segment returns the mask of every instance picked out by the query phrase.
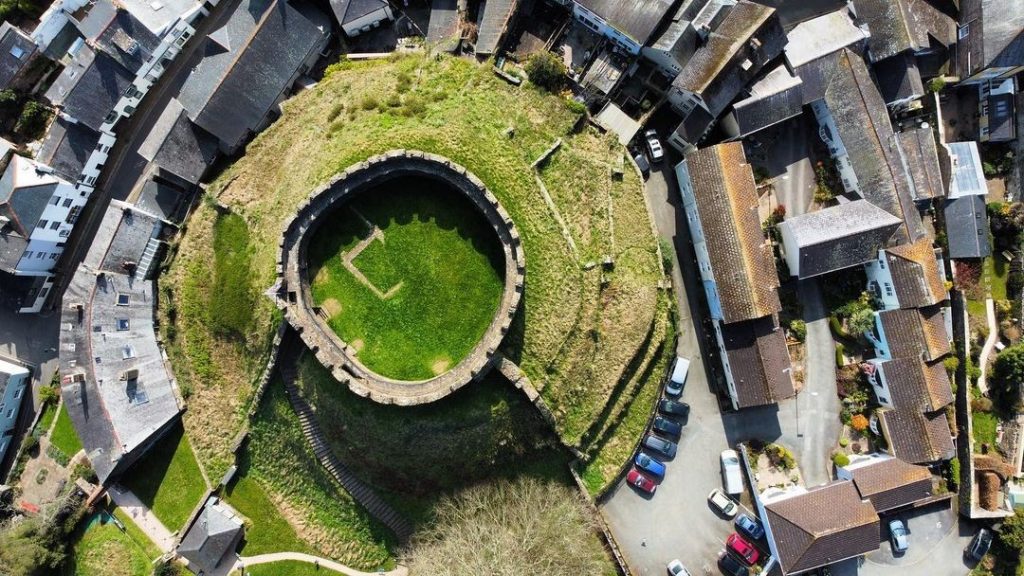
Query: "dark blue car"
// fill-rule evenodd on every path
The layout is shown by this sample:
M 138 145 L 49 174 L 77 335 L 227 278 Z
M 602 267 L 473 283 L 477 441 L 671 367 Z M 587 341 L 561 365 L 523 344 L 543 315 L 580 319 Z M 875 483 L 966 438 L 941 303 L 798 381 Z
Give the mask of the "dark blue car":
M 638 453 L 635 459 L 635 464 L 637 468 L 654 476 L 663 477 L 665 473 L 665 467 L 663 463 L 643 453 Z
M 765 533 L 763 528 L 758 521 L 746 514 L 740 514 L 735 520 L 735 527 L 744 535 L 755 541 L 760 540 L 764 537 Z

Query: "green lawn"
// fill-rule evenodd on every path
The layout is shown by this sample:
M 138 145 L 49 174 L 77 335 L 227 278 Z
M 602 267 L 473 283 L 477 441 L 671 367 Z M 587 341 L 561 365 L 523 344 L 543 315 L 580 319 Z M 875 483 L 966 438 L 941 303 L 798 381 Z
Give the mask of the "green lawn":
M 257 417 L 252 424 L 249 445 L 240 470 L 248 479 L 258 482 L 280 513 L 271 515 L 269 526 L 259 527 L 262 518 L 254 516 L 267 509 L 268 503 L 242 486 L 242 505 L 255 515 L 249 517 L 256 525 L 256 548 L 273 546 L 272 537 L 279 536 L 288 537 L 289 531 L 283 526 L 280 515 L 289 514 L 305 528 L 298 536 L 321 555 L 331 557 L 343 564 L 362 570 L 393 567 L 394 561 L 391 550 L 394 546 L 394 538 L 390 531 L 375 520 L 320 466 L 301 432 L 298 420 L 286 398 L 280 382 L 273 382 L 268 388 Z M 247 545 L 245 554 L 251 554 Z
M 1001 254 L 993 252 L 992 255 L 984 260 L 984 271 L 989 283 L 991 297 L 995 300 L 1002 300 L 1007 298 L 1007 280 L 1010 266 Z
M 49 402 L 43 407 L 43 413 L 40 417 L 35 430 L 39 433 L 44 433 L 48 431 L 53 422 L 56 417 L 58 409 L 57 407 L 57 403 Z
M 997 427 L 999 419 L 994 413 L 988 412 L 973 411 L 972 415 L 974 446 L 974 452 L 981 452 L 981 445 L 985 443 L 994 448 L 996 441 Z
M 284 561 L 255 565 L 246 567 L 245 571 L 248 576 L 330 576 L 340 574 L 326 568 L 317 568 L 315 565 L 303 562 L 293 561 Z
M 215 252 L 213 289 L 211 297 L 210 318 L 213 331 L 219 334 L 229 336 L 244 336 L 248 330 L 253 319 L 254 297 L 252 291 L 244 289 L 251 273 L 249 246 L 249 233 L 245 221 L 237 215 L 227 214 L 218 217 L 214 229 L 214 242 Z
M 503 257 L 500 244 L 486 220 L 467 199 L 441 184 L 414 178 L 401 178 L 362 193 L 333 215 L 331 225 L 321 227 L 309 245 L 313 300 L 332 315 L 329 324 L 343 339 L 357 347 L 359 360 L 370 369 L 382 375 L 401 380 L 424 380 L 455 366 L 476 345 L 493 319 L 503 292 Z M 343 264 L 342 255 L 350 252 L 370 231 L 354 211 L 358 212 L 382 231 L 384 239 L 371 241 L 352 263 L 378 291 L 364 284 Z M 390 298 L 379 297 L 395 289 Z
M 159 550 L 141 531 L 128 516 L 117 510 L 114 514 L 127 528 L 123 533 L 109 518 L 109 511 L 105 510 L 83 522 L 73 536 L 74 542 L 67 567 L 64 571 L 64 576 L 150 576 L 152 569 L 151 561 L 160 555 Z
M 82 445 L 74 428 L 70 418 L 63 404 L 62 404 L 56 419 L 56 423 L 50 437 L 51 444 L 70 458 L 76 454 L 82 449 Z
M 300 539 L 290 524 L 281 516 L 280 512 L 257 481 L 245 476 L 239 476 L 229 487 L 224 497 L 228 503 L 251 522 L 245 533 L 244 545 L 241 552 L 248 557 L 272 552 L 313 552 L 312 548 Z
M 177 426 L 169 432 L 139 461 L 130 469 L 123 482 L 143 503 L 147 505 L 172 533 L 183 527 L 193 509 L 199 504 L 206 488 L 203 478 L 188 440 L 181 426 Z

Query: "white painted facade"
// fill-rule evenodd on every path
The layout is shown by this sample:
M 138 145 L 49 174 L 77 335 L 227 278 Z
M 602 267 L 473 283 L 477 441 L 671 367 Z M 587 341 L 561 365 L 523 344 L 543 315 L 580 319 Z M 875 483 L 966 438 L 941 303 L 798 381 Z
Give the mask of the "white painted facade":
M 633 55 L 639 55 L 642 47 L 641 44 L 624 33 L 618 30 L 598 15 L 581 5 L 573 2 L 573 13 L 575 18 L 592 31 L 605 37 L 617 44 L 620 48 Z
M 887 251 L 883 249 L 878 252 L 878 258 L 864 264 L 867 280 L 867 290 L 873 294 L 884 310 L 889 310 L 901 308 L 898 296 L 895 289 L 892 273 L 887 264 Z M 937 269 L 942 280 L 946 281 L 944 264 L 941 254 L 941 250 L 935 250 L 935 256 L 937 263 Z
M 6 385 L 2 385 L 2 379 L 0 379 L 0 416 L 0 460 L 3 459 L 11 441 L 11 433 L 17 420 L 20 406 L 23 401 L 23 395 L 30 392 L 28 385 L 29 381 L 29 371 L 21 366 L 0 360 L 0 373 L 6 374 Z
M 872 388 L 876 398 L 881 405 L 888 408 L 895 408 L 892 402 L 892 396 L 885 373 L 886 361 L 875 358 L 866 361 L 862 366 L 868 381 Z
M 836 123 L 824 100 L 816 100 L 810 104 L 816 120 L 819 126 L 819 136 L 828 149 L 833 159 L 846 193 L 860 195 L 859 183 L 844 145 L 839 135 Z

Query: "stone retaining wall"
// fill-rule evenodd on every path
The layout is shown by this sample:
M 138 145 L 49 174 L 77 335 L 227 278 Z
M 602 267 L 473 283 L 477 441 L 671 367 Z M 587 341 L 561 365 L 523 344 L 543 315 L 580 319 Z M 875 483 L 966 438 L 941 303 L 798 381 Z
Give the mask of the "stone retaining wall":
M 287 321 L 319 360 L 336 378 L 357 394 L 385 404 L 413 405 L 436 401 L 486 373 L 494 363 L 498 347 L 506 334 L 517 311 L 524 287 L 525 261 L 520 235 L 508 214 L 481 180 L 461 166 L 443 157 L 418 151 L 393 150 L 352 166 L 331 178 L 299 205 L 294 215 L 285 222 L 280 242 L 277 268 L 278 282 L 275 298 Z M 505 285 L 499 309 L 483 337 L 466 358 L 450 370 L 432 379 L 414 382 L 393 380 L 374 373 L 358 361 L 355 350 L 332 330 L 314 310 L 307 273 L 307 246 L 310 238 L 343 201 L 383 181 L 406 175 L 419 175 L 444 181 L 471 200 L 491 224 L 502 245 L 505 267 Z

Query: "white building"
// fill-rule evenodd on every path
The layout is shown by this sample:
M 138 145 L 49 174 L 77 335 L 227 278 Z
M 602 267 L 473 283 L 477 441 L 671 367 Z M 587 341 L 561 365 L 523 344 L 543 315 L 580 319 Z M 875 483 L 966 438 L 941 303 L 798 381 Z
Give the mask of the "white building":
M 0 461 L 2 461 L 9 446 L 24 394 L 28 389 L 29 371 L 23 367 L 5 361 L 0 359 Z
M 901 308 L 917 308 L 935 305 L 947 299 L 946 280 L 941 259 L 941 250 L 933 247 L 930 237 L 916 242 L 879 250 L 877 258 L 864 264 L 868 280 L 868 290 L 873 293 L 884 309 L 889 310 Z

